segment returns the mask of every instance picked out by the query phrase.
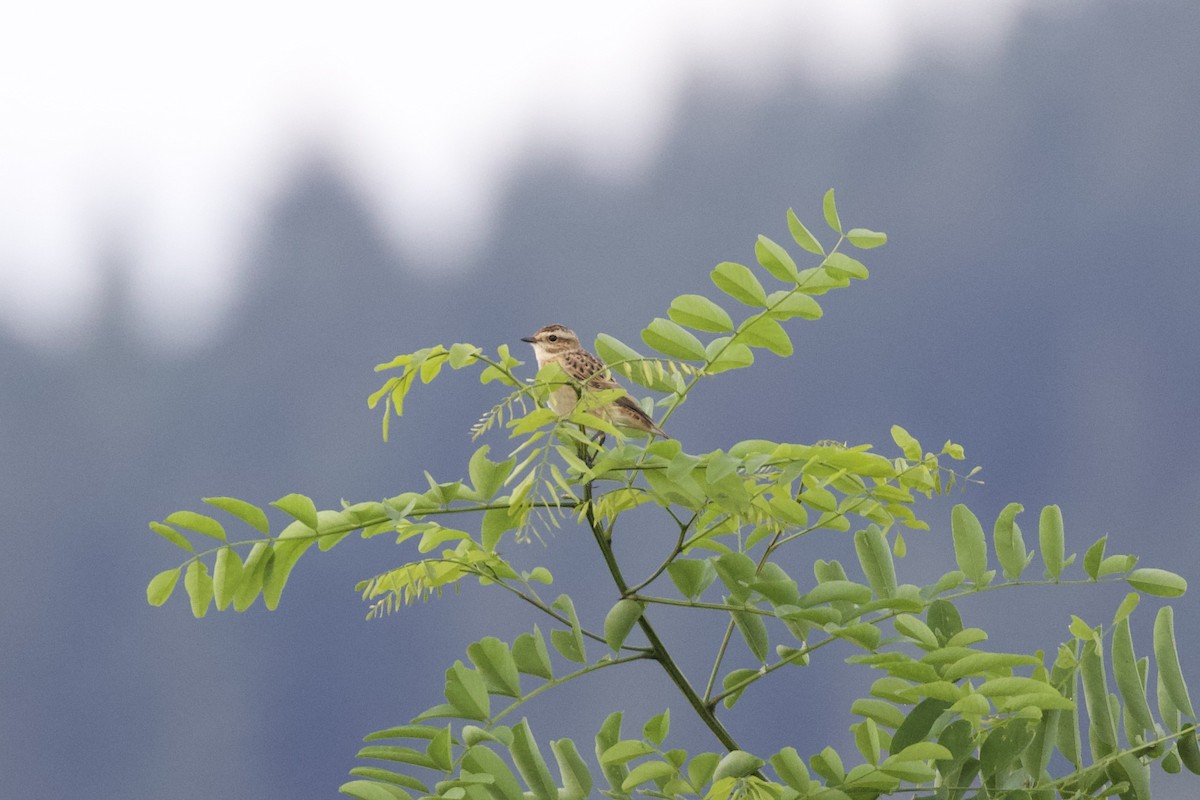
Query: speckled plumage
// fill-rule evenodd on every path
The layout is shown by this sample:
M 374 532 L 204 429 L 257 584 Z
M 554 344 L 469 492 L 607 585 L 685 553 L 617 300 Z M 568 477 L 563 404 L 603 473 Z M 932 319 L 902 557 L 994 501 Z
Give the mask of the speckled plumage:
M 568 375 L 590 389 L 597 390 L 623 388 L 610 374 L 603 362 L 583 348 L 574 332 L 562 325 L 552 324 L 544 327 L 531 337 L 521 339 L 533 345 L 539 368 L 549 363 L 558 363 Z M 616 400 L 604 409 L 605 414 L 613 424 L 650 433 L 663 438 L 669 438 L 629 395 L 625 395 Z M 560 415 L 570 414 L 578 400 L 576 389 L 570 385 L 554 390 L 549 399 L 550 407 Z

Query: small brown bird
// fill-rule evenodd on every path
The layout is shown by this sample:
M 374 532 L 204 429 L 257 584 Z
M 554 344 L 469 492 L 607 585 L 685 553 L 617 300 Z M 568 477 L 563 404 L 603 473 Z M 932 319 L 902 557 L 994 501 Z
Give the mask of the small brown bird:
M 603 362 L 583 348 L 574 332 L 560 324 L 551 324 L 542 328 L 533 335 L 521 339 L 533 346 L 539 369 L 550 363 L 557 363 L 567 375 L 589 389 L 599 390 L 623 388 L 610 374 Z M 670 439 L 629 395 L 617 399 L 603 409 L 604 415 L 615 425 L 645 432 L 664 438 Z M 579 399 L 575 386 L 563 386 L 553 391 L 549 399 L 550 408 L 560 415 L 570 414 Z

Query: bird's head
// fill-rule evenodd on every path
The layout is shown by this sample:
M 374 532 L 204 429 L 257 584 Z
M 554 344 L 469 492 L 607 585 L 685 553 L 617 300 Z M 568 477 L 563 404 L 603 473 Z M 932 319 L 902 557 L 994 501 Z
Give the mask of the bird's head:
M 531 337 L 522 337 L 522 341 L 532 344 L 540 365 L 546 361 L 562 353 L 580 348 L 580 342 L 575 333 L 561 324 L 551 324 L 540 329 Z

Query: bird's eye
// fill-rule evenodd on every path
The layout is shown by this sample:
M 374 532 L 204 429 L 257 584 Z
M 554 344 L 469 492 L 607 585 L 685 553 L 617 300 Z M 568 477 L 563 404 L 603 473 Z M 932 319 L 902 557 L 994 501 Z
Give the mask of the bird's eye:
M 551 342 L 555 342 L 558 340 L 558 336 L 554 334 L 552 334 L 548 336 L 548 340 Z

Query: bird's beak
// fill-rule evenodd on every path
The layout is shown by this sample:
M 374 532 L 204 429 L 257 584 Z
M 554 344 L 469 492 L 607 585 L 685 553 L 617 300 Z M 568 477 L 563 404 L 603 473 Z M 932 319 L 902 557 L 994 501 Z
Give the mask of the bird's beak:
M 521 341 L 532 344 L 536 341 L 535 337 L 522 337 Z

